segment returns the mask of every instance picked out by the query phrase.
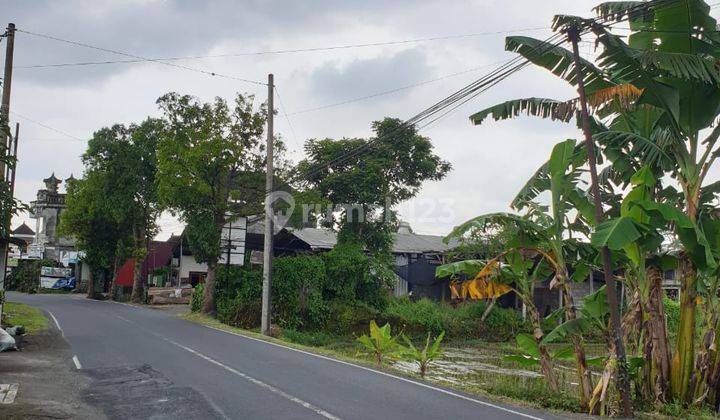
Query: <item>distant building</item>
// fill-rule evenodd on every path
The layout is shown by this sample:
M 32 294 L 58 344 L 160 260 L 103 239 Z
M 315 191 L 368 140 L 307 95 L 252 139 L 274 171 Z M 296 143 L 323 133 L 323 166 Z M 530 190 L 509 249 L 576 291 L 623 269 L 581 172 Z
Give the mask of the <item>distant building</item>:
M 75 242 L 73 238 L 59 236 L 57 231 L 62 213 L 66 206 L 65 200 L 66 194 L 59 192 L 59 185 L 62 181 L 53 174 L 44 180 L 45 188 L 38 191 L 36 200 L 31 202 L 30 216 L 36 220 L 34 247 L 34 252 L 41 254 L 41 258 L 50 259 L 60 262 L 71 263 L 78 258 L 75 248 Z M 72 175 L 68 180 L 73 180 Z

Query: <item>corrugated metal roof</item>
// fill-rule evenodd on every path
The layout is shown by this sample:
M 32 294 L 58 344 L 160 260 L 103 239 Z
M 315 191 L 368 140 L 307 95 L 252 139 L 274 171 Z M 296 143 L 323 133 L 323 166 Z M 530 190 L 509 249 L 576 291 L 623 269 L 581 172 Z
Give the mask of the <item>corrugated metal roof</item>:
M 452 241 L 448 244 L 444 244 L 442 236 L 414 234 L 404 234 L 395 233 L 394 237 L 393 252 L 398 253 L 444 252 L 453 248 L 458 245 L 457 241 Z M 330 230 L 313 228 L 294 229 L 288 228 L 289 232 L 309 245 L 314 249 L 330 249 L 334 247 L 337 242 L 337 237 L 335 232 Z

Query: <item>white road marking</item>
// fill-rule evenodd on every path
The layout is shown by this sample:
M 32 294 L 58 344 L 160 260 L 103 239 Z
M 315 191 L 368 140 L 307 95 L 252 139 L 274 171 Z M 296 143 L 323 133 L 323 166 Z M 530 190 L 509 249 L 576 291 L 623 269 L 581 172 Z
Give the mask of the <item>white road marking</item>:
M 114 316 L 125 322 L 136 325 L 157 337 L 199 357 L 258 386 L 278 395 L 314 412 L 323 417 L 332 420 L 341 420 L 340 418 L 326 411 L 290 394 L 251 376 L 250 376 L 220 362 L 202 353 L 174 341 L 152 331 L 126 318 L 116 315 Z
M 295 348 L 273 342 L 260 339 L 234 332 L 202 324 L 197 324 L 207 328 L 232 335 L 282 348 L 314 357 L 326 360 L 340 364 L 353 367 L 408 383 L 438 392 L 480 405 L 492 408 L 522 417 L 535 420 L 546 420 L 541 417 L 539 417 L 480 400 L 448 390 L 424 383 L 367 367 L 326 356 Z M 130 321 L 118 316 L 118 318 L 122 319 L 128 322 Z M 119 303 L 121 302 L 108 301 L 108 302 Z M 139 309 L 135 305 L 134 309 Z
M 206 325 L 199 324 L 207 328 L 259 342 L 290 350 L 318 358 L 353 367 L 388 377 L 448 395 L 484 406 L 494 408 L 498 410 L 535 420 L 545 420 L 542 418 L 494 404 L 473 398 L 448 390 L 417 381 L 374 369 L 326 356 L 287 346 L 277 343 L 264 340 Z
M 73 361 L 75 365 L 78 370 L 82 369 L 82 366 L 76 354 L 72 358 Z
M 19 385 L 20 384 L 15 383 L 11 384 L 0 384 L 0 404 L 9 404 L 13 403 L 16 397 Z
M 163 338 L 166 341 L 201 358 L 226 370 L 256 385 L 306 408 L 325 418 L 333 420 L 340 420 L 340 418 L 331 414 L 324 410 L 296 397 L 289 394 L 275 387 L 239 371 L 184 345 L 180 344 L 169 339 Z
M 64 332 L 59 323 L 57 319 L 51 311 L 48 311 L 49 314 L 55 323 L 62 336 L 64 337 Z

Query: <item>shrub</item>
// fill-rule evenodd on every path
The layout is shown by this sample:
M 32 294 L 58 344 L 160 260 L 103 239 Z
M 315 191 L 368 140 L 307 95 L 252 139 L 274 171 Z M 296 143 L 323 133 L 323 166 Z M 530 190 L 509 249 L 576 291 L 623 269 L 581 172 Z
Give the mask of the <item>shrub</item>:
M 388 268 L 378 260 L 366 255 L 361 245 L 355 244 L 339 244 L 323 255 L 326 272 L 325 298 L 333 300 L 337 299 L 350 303 L 359 301 L 381 310 L 386 306 L 388 299 L 388 284 L 390 274 Z
M 191 296 L 190 303 L 190 308 L 191 312 L 198 312 L 202 309 L 203 292 L 204 288 L 202 284 L 195 285 L 195 287 Z
M 294 257 L 274 258 L 273 265 L 272 299 L 275 310 L 273 321 L 283 327 L 292 329 L 314 327 L 323 328 L 327 319 L 328 307 L 323 300 L 323 289 L 326 283 L 325 268 L 322 258 L 318 256 L 308 255 L 301 255 Z
M 485 301 L 471 301 L 462 303 L 454 307 L 445 303 L 438 303 L 427 299 L 423 299 L 413 302 L 406 297 L 390 300 L 384 315 L 387 321 L 408 334 L 417 337 L 430 332 L 435 335 L 439 334 L 444 330 L 449 338 L 476 339 L 483 339 L 489 341 L 505 341 L 513 337 L 519 332 L 531 330 L 529 324 L 523 320 L 521 314 L 514 309 L 495 306 L 484 321 L 480 321 L 486 307 Z
M 372 320 L 369 325 L 369 335 L 362 335 L 356 339 L 363 346 L 361 353 L 372 355 L 375 359 L 378 366 L 381 366 L 384 357 L 389 356 L 400 350 L 400 348 L 395 337 L 392 336 L 391 328 L 390 324 L 386 324 L 382 327 L 378 327 L 376 322 Z
M 335 301 L 330 303 L 330 313 L 326 326 L 325 331 L 338 335 L 346 335 L 354 333 L 358 333 L 365 330 L 370 322 L 380 315 L 376 309 L 360 302 L 348 303 L 340 301 Z
M 37 291 L 39 282 L 41 266 L 57 267 L 61 265 L 57 262 L 52 260 L 20 260 L 17 267 L 15 267 L 7 277 L 5 283 L 5 288 L 8 290 L 12 290 L 27 293 L 33 293 Z
M 448 318 L 453 315 L 447 313 L 453 310 L 449 306 L 445 307 L 426 298 L 413 302 L 407 297 L 396 299 L 390 301 L 384 313 L 388 320 L 393 323 L 396 327 L 405 331 L 409 334 L 415 335 L 430 332 L 436 335 L 445 330 L 448 323 Z
M 310 346 L 320 347 L 329 344 L 333 341 L 332 336 L 322 331 L 307 332 L 288 329 L 283 330 L 283 337 L 287 340 L 294 343 Z

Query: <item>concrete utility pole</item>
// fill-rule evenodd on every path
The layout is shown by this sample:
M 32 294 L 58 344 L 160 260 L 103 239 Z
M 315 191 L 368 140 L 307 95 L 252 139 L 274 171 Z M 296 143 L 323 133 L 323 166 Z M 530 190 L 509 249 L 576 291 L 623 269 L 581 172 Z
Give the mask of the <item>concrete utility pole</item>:
M 633 417 L 632 404 L 630 397 L 630 388 L 628 368 L 622 330 L 616 285 L 616 281 L 613 274 L 610 251 L 606 245 L 601 250 L 603 268 L 607 291 L 607 299 L 610 312 L 611 334 L 615 346 L 617 361 L 616 383 L 620 395 L 623 417 Z M 597 226 L 603 221 L 603 212 L 598 177 L 594 144 L 590 130 L 590 123 L 586 100 L 585 88 L 579 52 L 578 43 L 580 39 L 580 32 L 578 28 L 569 28 L 567 32 L 568 37 L 572 44 L 581 113 L 582 123 L 591 176 L 591 190 L 594 201 L 595 212 L 594 217 Z
M 265 211 L 264 242 L 263 265 L 262 300 L 261 323 L 261 333 L 265 335 L 269 335 L 271 323 L 271 293 L 272 271 L 273 243 L 274 228 L 273 225 L 272 203 L 270 201 L 272 197 L 274 172 L 273 165 L 273 154 L 274 138 L 273 129 L 274 107 L 274 79 L 273 74 L 268 74 L 268 108 L 266 156 L 266 188 Z
M 7 27 L 6 38 L 6 51 L 3 82 L 2 100 L 0 103 L 0 120 L 5 124 L 8 131 L 1 134 L 2 147 L 9 153 L 9 145 L 8 140 L 10 139 L 9 124 L 9 113 L 12 76 L 14 46 L 15 24 L 10 22 Z M 8 249 L 8 245 L 10 224 L 8 220 L 7 225 L 3 227 L 7 229 L 7 237 L 0 238 L 0 320 L 1 322 L 4 303 L 6 264 Z M 5 182 L 5 165 L 0 163 L 0 182 Z M 9 212 L 10 208 L 5 210 Z

